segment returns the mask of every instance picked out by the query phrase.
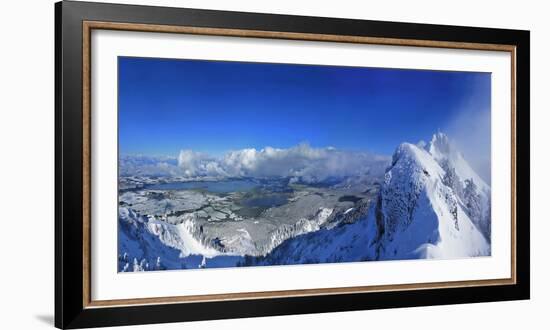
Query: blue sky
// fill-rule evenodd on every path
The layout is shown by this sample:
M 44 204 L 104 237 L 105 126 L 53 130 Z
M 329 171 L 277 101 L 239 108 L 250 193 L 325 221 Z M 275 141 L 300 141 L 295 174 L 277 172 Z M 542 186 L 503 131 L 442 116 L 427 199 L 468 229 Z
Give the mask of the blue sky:
M 334 147 L 347 150 L 363 150 L 389 156 L 402 141 L 415 142 L 429 139 L 435 131 L 451 129 L 459 140 L 456 122 L 461 122 L 459 131 L 469 136 L 468 130 L 487 131 L 480 134 L 490 140 L 490 119 L 480 127 L 479 120 L 472 118 L 478 124 L 469 128 L 468 112 L 484 118 L 490 118 L 490 73 L 476 73 L 302 65 L 135 58 L 119 57 L 119 146 L 121 154 L 176 155 L 184 148 L 219 156 L 226 151 L 252 147 L 261 148 L 267 146 L 286 148 L 306 141 L 313 147 Z

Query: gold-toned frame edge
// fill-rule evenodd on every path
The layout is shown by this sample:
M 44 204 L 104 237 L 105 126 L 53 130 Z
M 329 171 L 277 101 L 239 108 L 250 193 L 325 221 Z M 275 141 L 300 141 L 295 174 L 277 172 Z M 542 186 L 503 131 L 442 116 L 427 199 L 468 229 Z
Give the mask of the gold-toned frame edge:
M 83 114 L 83 269 L 83 308 L 94 308 L 137 305 L 164 304 L 219 301 L 259 299 L 324 295 L 347 294 L 373 292 L 396 291 L 503 285 L 513 285 L 517 283 L 516 274 L 516 113 L 516 46 L 512 45 L 406 39 L 318 34 L 272 31 L 250 30 L 164 25 L 93 21 L 83 21 L 83 36 L 82 43 L 83 59 L 82 68 L 83 90 L 82 106 Z M 511 60 L 511 171 L 511 278 L 440 282 L 328 288 L 217 294 L 105 300 L 91 300 L 91 293 L 91 33 L 93 29 L 144 32 L 171 33 L 218 36 L 245 37 L 350 43 L 458 49 L 511 52 Z

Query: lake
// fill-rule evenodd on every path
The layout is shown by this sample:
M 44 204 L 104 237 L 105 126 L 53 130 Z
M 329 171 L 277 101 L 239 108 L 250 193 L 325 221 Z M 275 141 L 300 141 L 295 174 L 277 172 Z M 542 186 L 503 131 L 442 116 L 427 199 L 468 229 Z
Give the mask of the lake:
M 202 190 L 214 193 L 248 192 L 261 185 L 253 181 L 249 180 L 224 180 L 222 181 L 198 181 L 176 182 L 163 183 L 147 186 L 147 189 L 156 190 Z

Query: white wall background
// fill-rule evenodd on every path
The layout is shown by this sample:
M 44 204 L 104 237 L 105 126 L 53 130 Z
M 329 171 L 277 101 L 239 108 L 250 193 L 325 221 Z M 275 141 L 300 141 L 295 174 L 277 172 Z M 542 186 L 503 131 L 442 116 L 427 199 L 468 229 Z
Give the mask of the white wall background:
M 550 224 L 546 211 L 547 187 L 550 183 L 550 158 L 548 154 L 550 103 L 547 94 L 550 63 L 548 37 L 550 29 L 545 1 L 472 0 L 450 1 L 425 0 L 361 1 L 313 1 L 279 0 L 275 1 L 215 0 L 190 1 L 182 0 L 135 0 L 115 2 L 149 4 L 227 10 L 413 22 L 525 29 L 531 30 L 531 111 L 532 239 L 532 299 L 528 301 L 415 308 L 233 320 L 200 322 L 181 324 L 141 326 L 142 329 L 262 329 L 301 328 L 331 329 L 340 327 L 382 329 L 404 327 L 412 329 L 493 329 L 506 328 L 547 329 L 549 322 L 546 314 L 550 305 L 550 267 L 547 244 Z M 0 11 L 0 186 L 0 262 L 1 266 L 0 289 L 0 327 L 4 329 L 44 329 L 53 327 L 54 235 L 54 97 L 54 20 L 52 0 L 5 1 Z

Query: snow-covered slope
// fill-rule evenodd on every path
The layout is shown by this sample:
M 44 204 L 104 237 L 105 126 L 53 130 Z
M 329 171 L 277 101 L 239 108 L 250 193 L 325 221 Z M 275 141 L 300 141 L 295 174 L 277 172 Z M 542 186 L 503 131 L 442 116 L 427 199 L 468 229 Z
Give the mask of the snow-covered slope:
M 190 268 L 217 267 L 225 267 L 234 266 L 242 257 L 220 252 L 203 244 L 191 235 L 193 223 L 187 221 L 176 225 L 157 219 L 153 216 L 145 217 L 126 207 L 119 207 L 119 213 L 118 250 L 123 252 L 118 257 L 118 271 L 136 271 Z
M 288 239 L 271 251 L 270 253 L 263 257 L 252 258 L 248 257 L 245 260 L 244 265 L 276 265 L 307 264 L 364 261 L 372 260 L 376 259 L 375 250 L 375 243 L 377 235 L 377 230 L 374 220 L 363 217 L 352 223 L 348 223 L 342 222 L 333 227 L 326 226 L 317 231 L 308 233 Z
M 404 143 L 399 146 L 393 156 L 391 165 L 387 170 L 378 196 L 366 215 L 351 224 L 342 224 L 333 228 L 323 228 L 318 231 L 295 237 L 284 242 L 265 257 L 252 260 L 248 259 L 249 264 L 293 264 L 372 260 L 416 259 L 421 258 L 458 258 L 490 255 L 490 188 L 471 168 L 456 149 L 451 145 L 444 134 L 438 132 L 427 147 Z
M 491 188 L 470 166 L 457 149 L 449 140 L 445 134 L 439 132 L 435 134 L 426 149 L 442 168 L 446 172 L 442 182 L 450 187 L 458 198 L 469 217 L 476 226 L 484 235 L 486 239 L 490 241 L 491 237 L 491 223 L 490 219 L 491 213 Z
M 387 171 L 377 204 L 371 217 L 375 219 L 377 230 L 376 259 L 446 258 L 472 257 L 490 254 L 490 244 L 470 216 L 469 203 L 464 202 L 464 193 L 459 193 L 456 188 L 445 183 L 450 182 L 457 187 L 465 184 L 470 178 L 460 177 L 459 170 L 462 175 L 475 174 L 462 158 L 454 155 L 447 138 L 439 132 L 434 138 L 426 150 L 412 144 L 402 143 L 394 154 L 391 167 Z M 453 167 L 457 173 L 452 180 L 448 179 Z M 443 159 L 446 160 L 446 170 L 439 164 Z M 476 175 L 473 180 L 482 180 Z M 455 160 L 461 161 L 455 164 Z
M 464 180 L 467 179 L 473 179 L 480 189 L 481 190 L 490 190 L 489 185 L 474 171 L 463 157 L 461 152 L 450 142 L 448 137 L 443 133 L 439 132 L 434 134 L 431 141 L 425 148 L 440 165 L 448 161 L 453 166 L 458 176 Z

